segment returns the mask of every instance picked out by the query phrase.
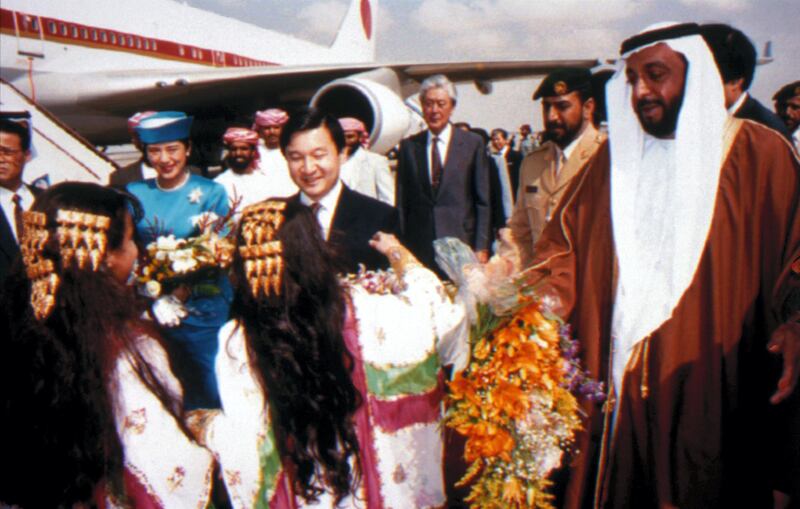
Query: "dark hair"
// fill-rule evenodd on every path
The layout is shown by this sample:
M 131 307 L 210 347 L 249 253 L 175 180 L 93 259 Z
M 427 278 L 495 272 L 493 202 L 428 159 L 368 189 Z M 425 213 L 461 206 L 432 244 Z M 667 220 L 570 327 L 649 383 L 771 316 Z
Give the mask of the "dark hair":
M 293 201 L 277 200 L 286 202 L 283 222 L 276 235 L 282 244 L 283 271 L 279 295 L 253 297 L 244 273 L 243 260 L 237 250 L 233 263 L 235 293 L 230 315 L 244 327 L 251 363 L 268 399 L 271 419 L 281 455 L 290 462 L 296 491 L 307 501 L 314 501 L 324 490 L 316 476 L 334 493 L 337 503 L 354 490 L 359 474 L 350 470 L 350 457 L 357 461 L 359 447 L 352 418 L 363 399 L 352 382 L 353 359 L 346 347 L 342 333 L 346 306 L 346 296 L 336 275 L 334 257 L 323 238 L 319 225 L 310 208 Z M 240 246 L 243 242 L 241 229 L 236 240 Z
M 753 80 L 756 64 L 756 50 L 750 39 L 741 31 L 726 24 L 706 24 L 701 27 L 703 37 L 710 48 L 720 73 L 723 82 L 728 83 L 738 79 L 743 79 L 742 90 L 748 90 Z
M 493 136 L 498 133 L 502 135 L 504 139 L 508 139 L 508 132 L 504 129 L 500 128 L 496 128 L 491 130 L 491 136 Z
M 182 412 L 171 394 L 160 382 L 136 347 L 142 334 L 153 336 L 153 331 L 140 321 L 141 309 L 131 288 L 119 282 L 103 266 L 96 271 L 63 265 L 58 246 L 56 215 L 59 209 L 72 209 L 110 217 L 111 221 L 107 234 L 108 251 L 116 249 L 122 245 L 129 214 L 135 221 L 142 213 L 135 197 L 126 193 L 94 184 L 72 182 L 55 185 L 37 198 L 32 209 L 45 213 L 50 237 L 42 250 L 42 257 L 53 261 L 60 283 L 55 294 L 55 306 L 49 316 L 39 322 L 35 317 L 30 303 L 31 286 L 22 263 L 17 261 L 6 281 L 0 314 L 0 326 L 10 332 L 10 337 L 0 342 L 0 385 L 3 389 L 3 432 L 0 436 L 0 455 L 12 468 L 6 471 L 0 492 L 0 500 L 25 507 L 67 507 L 91 501 L 97 484 L 104 480 L 110 482 L 111 492 L 124 499 L 123 476 L 124 453 L 115 422 L 116 392 L 112 376 L 121 357 L 127 356 L 138 376 L 175 417 Z
M 25 124 L 2 118 L 0 118 L 0 132 L 15 134 L 20 137 L 20 145 L 23 151 L 29 152 L 31 140 L 30 130 Z
M 288 121 L 283 127 L 280 137 L 280 146 L 281 152 L 285 154 L 286 148 L 295 134 L 323 127 L 328 131 L 337 148 L 337 151 L 341 153 L 345 146 L 345 141 L 344 132 L 337 118 L 319 109 L 310 107 L 305 107 L 291 114 Z

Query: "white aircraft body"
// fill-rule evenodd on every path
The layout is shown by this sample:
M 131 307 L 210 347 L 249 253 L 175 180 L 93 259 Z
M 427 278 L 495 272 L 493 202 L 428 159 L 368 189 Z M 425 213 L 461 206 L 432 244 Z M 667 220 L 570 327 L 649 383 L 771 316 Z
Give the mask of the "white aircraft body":
M 377 65 L 374 61 L 378 0 L 352 0 L 333 43 L 326 47 L 169 0 L 3 0 L 0 6 L 0 76 L 97 145 L 128 142 L 125 119 L 136 111 L 166 109 L 186 111 L 211 125 L 217 139 L 226 122 L 241 119 L 264 107 L 310 102 L 340 116 L 357 116 L 369 126 L 373 148 L 384 152 L 396 144 L 409 129 L 413 104 L 403 101 L 417 90 L 422 78 L 443 72 L 456 82 L 473 81 L 484 94 L 491 90 L 491 80 L 546 74 L 559 66 L 593 67 L 598 60 L 516 61 Z

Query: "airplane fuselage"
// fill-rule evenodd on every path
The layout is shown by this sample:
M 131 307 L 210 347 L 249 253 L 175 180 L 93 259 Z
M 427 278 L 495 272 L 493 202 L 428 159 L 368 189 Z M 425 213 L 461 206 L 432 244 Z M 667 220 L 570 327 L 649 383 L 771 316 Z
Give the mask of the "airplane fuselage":
M 374 45 L 369 55 L 359 54 L 345 44 L 326 47 L 169 0 L 138 0 L 134 2 L 106 2 L 95 0 L 74 0 L 67 2 L 40 0 L 4 0 L 0 12 L 0 76 L 31 98 L 54 112 L 68 124 L 97 143 L 106 143 L 124 137 L 124 118 L 139 109 L 134 98 L 119 101 L 117 95 L 126 88 L 181 85 L 180 80 L 162 81 L 152 78 L 160 73 L 296 65 L 368 61 L 374 54 Z M 368 0 L 361 0 L 362 11 L 369 4 Z

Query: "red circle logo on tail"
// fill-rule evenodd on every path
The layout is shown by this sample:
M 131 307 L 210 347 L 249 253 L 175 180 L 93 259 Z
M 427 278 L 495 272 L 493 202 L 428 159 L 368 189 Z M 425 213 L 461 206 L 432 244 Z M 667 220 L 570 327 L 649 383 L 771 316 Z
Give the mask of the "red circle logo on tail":
M 371 40 L 372 23 L 372 19 L 371 8 L 369 0 L 361 0 L 360 8 L 362 24 L 366 38 Z

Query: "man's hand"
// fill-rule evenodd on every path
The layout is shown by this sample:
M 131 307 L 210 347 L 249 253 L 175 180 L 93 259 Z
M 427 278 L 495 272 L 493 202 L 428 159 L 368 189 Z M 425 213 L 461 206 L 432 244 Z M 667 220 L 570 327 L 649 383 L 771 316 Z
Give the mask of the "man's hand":
M 480 250 L 475 252 L 477 258 L 479 262 L 484 264 L 488 262 L 489 260 L 489 255 L 488 250 Z
M 771 340 L 768 344 L 767 348 L 771 353 L 783 355 L 783 371 L 777 385 L 777 390 L 770 399 L 771 404 L 777 404 L 786 399 L 793 391 L 797 384 L 800 373 L 800 323 L 793 322 L 781 324 L 773 333 Z

